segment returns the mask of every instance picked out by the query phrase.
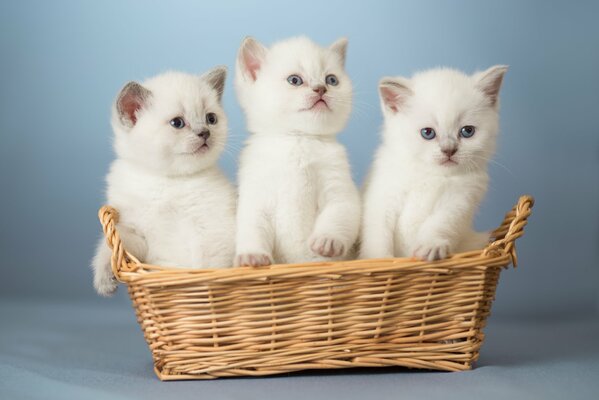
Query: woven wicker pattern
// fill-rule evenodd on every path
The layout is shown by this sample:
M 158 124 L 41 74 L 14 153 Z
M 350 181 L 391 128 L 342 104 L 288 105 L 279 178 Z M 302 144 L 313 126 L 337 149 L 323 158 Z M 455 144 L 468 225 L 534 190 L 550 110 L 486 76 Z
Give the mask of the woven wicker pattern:
M 160 379 L 207 379 L 221 377 L 270 375 L 306 369 L 395 366 L 453 371 L 470 369 L 477 358 L 484 338 L 482 331 L 490 311 L 501 269 L 516 261 L 515 240 L 522 235 L 533 204 L 532 197 L 523 196 L 494 233 L 494 241 L 483 250 L 458 254 L 448 259 L 430 263 L 407 259 L 381 259 L 210 270 L 175 269 L 143 264 L 125 250 L 116 231 L 117 210 L 103 206 L 99 214 L 109 246 L 113 249 L 112 268 L 117 279 L 127 284 L 137 318 L 153 356 L 156 372 Z

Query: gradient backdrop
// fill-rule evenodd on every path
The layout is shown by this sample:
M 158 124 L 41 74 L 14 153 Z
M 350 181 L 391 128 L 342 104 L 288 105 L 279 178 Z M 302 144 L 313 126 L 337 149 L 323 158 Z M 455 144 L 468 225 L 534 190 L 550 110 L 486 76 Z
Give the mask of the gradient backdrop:
M 118 90 L 127 80 L 140 80 L 169 69 L 200 73 L 220 63 L 233 69 L 237 48 L 244 36 L 251 34 L 266 44 L 294 35 L 305 34 L 325 46 L 344 34 L 349 40 L 347 67 L 355 85 L 355 111 L 340 140 L 348 147 L 356 181 L 362 183 L 378 141 L 378 129 L 382 121 L 376 83 L 384 75 L 410 75 L 418 70 L 436 66 L 449 66 L 472 72 L 498 63 L 511 65 L 502 91 L 501 136 L 496 162 L 491 165 L 492 184 L 476 223 L 480 228 L 493 228 L 521 194 L 530 193 L 538 199 L 526 235 L 519 243 L 520 268 L 504 272 L 493 312 L 497 315 L 538 317 L 597 312 L 599 280 L 599 129 L 596 121 L 599 110 L 599 7 L 597 2 L 485 1 L 383 1 L 353 2 L 343 1 L 220 1 L 216 2 L 146 1 L 93 2 L 73 1 L 4 1 L 0 6 L 0 211 L 0 253 L 1 257 L 0 298 L 33 298 L 96 302 L 129 305 L 122 289 L 116 299 L 98 299 L 93 292 L 89 261 L 101 230 L 95 214 L 103 201 L 103 179 L 112 157 L 109 109 Z M 232 135 L 229 152 L 223 156 L 222 166 L 234 180 L 238 150 L 248 134 L 229 79 L 224 97 Z

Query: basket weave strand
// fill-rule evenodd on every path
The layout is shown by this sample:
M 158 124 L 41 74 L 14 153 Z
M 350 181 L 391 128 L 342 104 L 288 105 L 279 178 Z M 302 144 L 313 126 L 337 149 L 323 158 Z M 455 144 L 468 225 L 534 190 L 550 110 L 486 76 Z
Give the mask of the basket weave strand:
M 380 259 L 281 265 L 257 268 L 201 269 L 172 268 L 144 264 L 126 251 L 118 233 L 118 212 L 109 206 L 101 207 L 99 215 L 108 244 L 112 250 L 112 267 L 116 278 L 127 285 L 139 323 L 152 354 L 158 378 L 165 380 L 269 375 L 308 369 L 390 366 L 456 371 L 470 369 L 477 358 L 484 338 L 482 331 L 490 311 L 501 269 L 517 261 L 514 241 L 522 235 L 533 205 L 532 197 L 523 195 L 493 234 L 493 241 L 484 249 L 460 254 L 435 262 L 425 262 L 408 258 Z

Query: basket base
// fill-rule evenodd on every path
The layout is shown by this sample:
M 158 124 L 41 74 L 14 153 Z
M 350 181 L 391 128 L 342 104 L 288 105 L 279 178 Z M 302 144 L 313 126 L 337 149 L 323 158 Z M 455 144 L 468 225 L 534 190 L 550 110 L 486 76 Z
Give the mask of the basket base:
M 422 360 L 401 358 L 403 359 L 383 359 L 361 360 L 361 362 L 349 362 L 345 365 L 332 365 L 316 363 L 303 364 L 282 366 L 282 368 L 272 369 L 241 369 L 220 374 L 208 374 L 204 373 L 194 374 L 171 374 L 167 373 L 154 366 L 154 372 L 161 381 L 194 380 L 210 380 L 225 377 L 255 377 L 277 375 L 310 370 L 314 371 L 319 370 L 336 370 L 358 368 L 404 367 L 410 369 L 451 372 L 467 371 L 472 369 L 472 363 L 466 363 L 458 365 L 454 363 L 446 366 L 440 365 L 433 366 L 427 363 L 424 367 Z
M 166 381 L 189 380 L 209 380 L 216 379 L 219 377 L 215 376 L 206 374 L 191 375 L 187 374 L 168 374 L 164 373 L 156 367 L 154 367 L 154 371 L 158 378 L 162 381 Z

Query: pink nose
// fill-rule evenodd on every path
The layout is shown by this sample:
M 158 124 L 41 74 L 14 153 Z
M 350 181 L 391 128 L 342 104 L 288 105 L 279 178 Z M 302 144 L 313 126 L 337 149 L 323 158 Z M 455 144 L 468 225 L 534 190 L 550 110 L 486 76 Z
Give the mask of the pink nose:
M 456 148 L 448 148 L 446 149 L 442 149 L 442 152 L 450 158 L 451 157 L 459 150 Z
M 206 129 L 205 129 L 201 131 L 196 135 L 205 140 L 207 140 L 210 136 L 210 131 Z
M 317 93 L 321 96 L 325 93 L 326 93 L 327 90 L 325 86 L 319 85 L 320 86 L 313 87 L 312 90 Z

